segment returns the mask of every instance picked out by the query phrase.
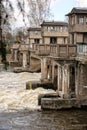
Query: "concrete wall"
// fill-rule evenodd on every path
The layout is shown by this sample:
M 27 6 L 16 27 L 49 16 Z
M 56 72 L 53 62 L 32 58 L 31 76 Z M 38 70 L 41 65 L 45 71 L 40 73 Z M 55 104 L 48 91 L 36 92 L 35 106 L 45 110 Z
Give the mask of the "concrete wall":
M 48 58 L 44 57 L 41 59 L 41 80 L 45 82 L 47 81 L 51 81 L 53 84 L 55 90 L 57 90 L 57 93 L 60 97 L 65 98 L 71 98 L 75 97 L 76 93 L 75 86 L 75 62 L 73 65 L 73 61 L 67 62 L 69 61 L 60 61 L 50 60 L 52 59 L 48 60 Z
M 34 39 L 34 38 L 30 38 L 29 40 L 29 44 L 35 43 Z M 39 39 L 39 44 L 42 44 L 42 38 L 36 38 L 35 39 Z
M 87 40 L 87 37 L 86 39 L 87 35 L 86 32 L 87 34 L 87 23 L 86 18 L 87 20 L 87 14 L 83 13 L 85 14 L 80 15 L 82 14 L 78 15 L 80 14 L 73 14 L 69 15 L 69 32 L 72 36 L 71 40 L 70 41 L 71 44 L 76 44 L 78 42 L 83 42 L 81 43 L 85 42 L 86 44 Z M 83 18 L 82 20 L 80 19 Z
M 34 31 L 30 30 L 29 33 L 28 40 L 29 38 L 29 44 L 31 44 L 35 42 L 34 39 L 39 39 L 40 41 L 40 45 L 42 42 L 42 40 L 41 31 L 35 30 Z
M 86 65 L 82 64 L 78 63 L 80 64 L 78 64 L 76 70 L 77 68 L 76 73 L 76 89 L 77 95 L 76 93 L 77 97 L 78 98 L 87 98 L 87 65 L 85 64 Z
M 57 40 L 56 44 L 67 44 L 68 43 L 68 38 L 67 37 L 62 37 L 62 36 L 60 37 L 59 36 L 56 36 Z M 50 36 L 47 37 L 47 36 L 43 37 L 44 40 L 43 40 L 45 44 L 52 44 L 50 43 L 50 39 L 51 37 Z M 53 36 L 52 36 L 53 37 Z
M 83 42 L 83 35 L 81 33 L 77 33 L 77 38 L 76 42 Z
M 68 31 L 68 27 L 64 26 L 59 25 L 61 26 L 56 25 L 55 28 L 55 30 L 50 29 L 54 26 L 48 26 L 50 25 L 45 26 L 47 25 L 43 26 L 41 29 L 42 33 L 42 41 L 46 44 L 50 44 L 50 38 L 52 37 L 56 37 L 57 39 L 57 44 L 67 44 L 68 42 L 68 35 L 69 37 Z M 59 29 L 62 28 L 61 30 Z M 47 28 L 48 28 L 48 29 L 47 30 Z M 65 41 L 65 39 L 66 39 L 66 40 Z

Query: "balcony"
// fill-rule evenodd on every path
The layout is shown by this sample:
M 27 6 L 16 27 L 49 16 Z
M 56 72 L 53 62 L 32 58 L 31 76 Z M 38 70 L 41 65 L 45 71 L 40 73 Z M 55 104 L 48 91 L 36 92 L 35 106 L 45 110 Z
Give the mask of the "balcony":
M 79 32 L 83 33 L 87 32 L 87 24 L 76 24 L 74 25 L 69 25 L 69 32 Z
M 76 45 L 72 45 L 58 44 L 54 45 L 50 44 L 37 44 L 33 43 L 32 46 L 32 50 L 36 55 L 41 56 L 48 56 L 61 58 L 62 56 L 63 58 L 70 57 L 75 57 L 76 55 L 77 49 Z

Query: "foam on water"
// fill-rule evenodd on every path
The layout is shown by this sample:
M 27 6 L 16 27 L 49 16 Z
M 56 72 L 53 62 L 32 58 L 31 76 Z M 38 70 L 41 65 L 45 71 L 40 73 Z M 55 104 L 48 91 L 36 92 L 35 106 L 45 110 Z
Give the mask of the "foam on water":
M 21 73 L 3 72 L 0 72 L 0 111 L 14 111 L 27 109 L 31 110 L 40 109 L 40 107 L 38 105 L 38 95 L 41 94 L 45 93 L 54 92 L 53 90 L 47 90 L 42 88 L 38 88 L 34 90 L 26 90 L 26 82 L 29 81 L 37 80 L 38 82 L 40 79 L 41 75 L 40 73 L 36 74 L 38 73 L 29 73 L 25 72 Z

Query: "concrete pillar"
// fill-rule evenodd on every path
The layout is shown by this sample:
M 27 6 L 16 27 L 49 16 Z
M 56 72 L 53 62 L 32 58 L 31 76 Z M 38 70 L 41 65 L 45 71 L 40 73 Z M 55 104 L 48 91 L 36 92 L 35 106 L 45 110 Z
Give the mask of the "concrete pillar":
M 48 69 L 47 67 L 47 78 L 48 80 L 52 80 L 52 66 L 50 64 Z
M 77 16 L 75 14 L 75 24 L 78 24 Z
M 57 92 L 58 90 L 58 95 L 62 97 L 63 98 L 68 98 L 69 96 L 69 83 L 70 79 L 69 76 L 70 78 L 69 71 L 69 65 L 63 65 L 65 66 L 58 65 L 58 88 Z
M 76 79 L 77 83 L 76 84 L 76 97 L 79 98 L 85 98 L 86 100 L 87 96 L 87 65 L 83 64 L 78 64 L 77 68 Z
M 45 57 L 41 59 L 41 79 L 43 82 L 46 78 L 47 80 L 47 59 Z
M 76 78 L 75 82 L 76 86 L 75 87 L 76 94 L 76 98 L 79 98 L 79 92 L 80 80 L 80 75 L 81 77 L 80 73 L 81 71 L 80 64 L 78 64 L 76 68 L 75 78 L 76 76 L 75 80 Z
M 62 69 L 61 65 L 58 65 L 58 91 L 62 91 Z
M 69 34 L 70 42 L 69 40 L 70 44 L 72 44 L 73 38 L 72 39 L 72 34 Z
M 65 87 L 65 77 L 66 79 L 65 74 L 65 69 L 63 65 L 62 68 L 62 92 L 64 96 L 65 89 L 64 91 Z
M 12 48 L 11 50 L 11 59 L 13 62 L 14 58 L 14 53 Z
M 84 24 L 86 24 L 86 15 L 84 18 Z
M 54 62 L 52 65 L 52 82 L 54 82 Z
M 78 34 L 74 33 L 74 44 L 78 43 L 77 42 L 77 35 Z
M 17 50 L 15 50 L 14 53 L 14 61 L 18 61 L 17 56 L 18 58 L 17 54 Z
M 63 75 L 62 84 L 62 91 L 65 98 L 68 98 L 69 96 L 69 82 L 70 80 L 69 76 L 70 78 L 69 71 L 69 65 L 64 65 L 62 69 L 63 73 L 62 77 Z
M 68 39 L 66 37 L 65 39 L 65 44 L 69 43 L 68 42 Z
M 23 67 L 26 68 L 27 62 L 27 53 L 25 52 L 23 52 Z

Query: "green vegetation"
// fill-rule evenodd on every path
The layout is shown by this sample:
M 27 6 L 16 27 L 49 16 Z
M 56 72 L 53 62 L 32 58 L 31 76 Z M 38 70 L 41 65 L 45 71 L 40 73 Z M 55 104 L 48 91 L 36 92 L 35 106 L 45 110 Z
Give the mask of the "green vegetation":
M 4 42 L 0 41 L 0 49 L 1 61 L 5 66 L 5 69 L 7 69 L 8 63 L 6 59 L 6 54 L 7 54 L 6 50 L 6 46 Z

